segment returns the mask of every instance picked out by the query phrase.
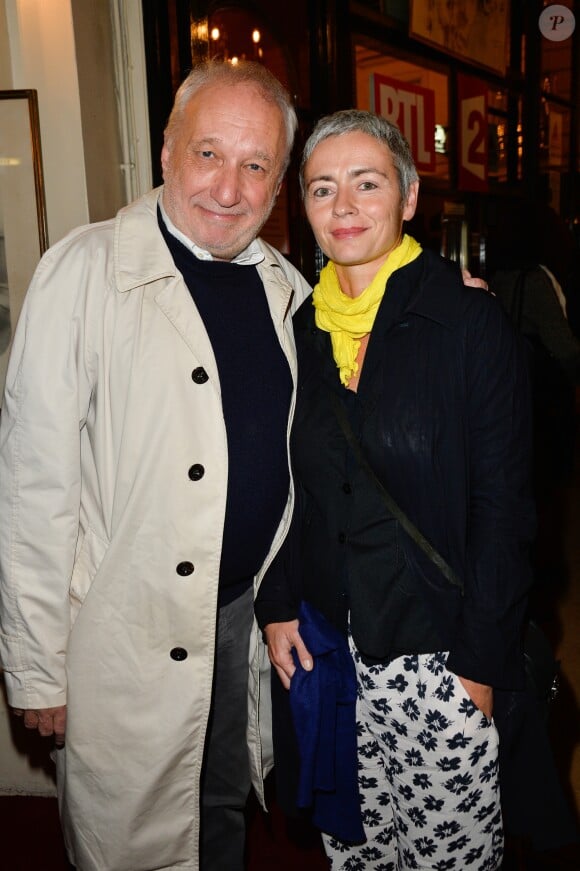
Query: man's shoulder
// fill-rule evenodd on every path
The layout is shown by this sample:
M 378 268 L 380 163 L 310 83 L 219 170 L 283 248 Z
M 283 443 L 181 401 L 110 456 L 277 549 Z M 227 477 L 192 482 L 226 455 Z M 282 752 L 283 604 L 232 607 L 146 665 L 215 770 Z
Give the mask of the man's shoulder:
M 87 292 L 99 283 L 101 287 L 108 286 L 119 269 L 117 261 L 121 252 L 128 249 L 134 252 L 139 248 L 135 226 L 140 224 L 143 228 L 145 214 L 156 215 L 151 202 L 152 193 L 123 207 L 113 216 L 105 220 L 82 225 L 72 229 L 45 252 L 37 267 L 29 292 L 34 294 L 49 286 L 62 294 L 77 296 Z M 128 222 L 123 233 L 122 224 Z M 123 245 L 123 234 L 127 238 Z M 128 234 L 129 226 L 133 229 Z M 144 216 L 139 220 L 138 214 Z
M 43 258 L 60 258 L 88 245 L 101 245 L 113 239 L 115 218 L 78 226 L 70 230 L 59 240 L 49 247 Z
M 110 259 L 114 246 L 114 218 L 104 221 L 79 226 L 71 230 L 62 238 L 48 248 L 38 263 L 30 288 L 29 294 L 47 285 L 52 285 L 63 292 L 70 292 L 88 270 L 94 273 L 98 262 L 102 264 Z

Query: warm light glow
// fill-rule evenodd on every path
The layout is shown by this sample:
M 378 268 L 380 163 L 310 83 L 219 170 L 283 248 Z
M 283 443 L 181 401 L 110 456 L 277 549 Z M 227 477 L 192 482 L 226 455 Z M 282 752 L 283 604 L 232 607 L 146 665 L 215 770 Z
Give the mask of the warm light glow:
M 214 42 L 215 41 L 219 40 L 220 36 L 220 31 L 218 27 L 213 27 L 211 31 L 211 38 Z
M 191 25 L 191 36 L 192 42 L 196 41 L 203 42 L 207 40 L 208 34 L 208 28 L 207 21 L 198 21 L 197 23 L 193 22 Z
M 261 34 L 259 30 L 258 29 L 254 29 L 252 33 L 252 41 L 256 44 L 260 42 L 261 38 Z
M 21 166 L 21 161 L 19 158 L 3 157 L 0 156 L 0 167 L 7 166 Z
M 239 60 L 240 59 L 236 56 L 233 56 L 230 61 L 231 64 L 235 66 L 236 65 L 238 64 Z

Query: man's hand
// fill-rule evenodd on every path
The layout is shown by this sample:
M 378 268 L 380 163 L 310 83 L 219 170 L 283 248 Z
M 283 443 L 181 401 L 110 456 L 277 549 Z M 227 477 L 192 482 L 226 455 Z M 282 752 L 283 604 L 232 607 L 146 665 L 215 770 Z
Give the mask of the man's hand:
M 462 684 L 472 701 L 481 712 L 486 716 L 488 720 L 492 720 L 493 708 L 493 690 L 491 686 L 478 683 L 468 679 L 458 676 L 459 680 Z
M 466 269 L 462 267 L 462 275 L 464 284 L 468 286 L 481 288 L 494 295 L 492 291 L 490 291 L 487 282 L 483 279 L 475 277 L 472 277 L 471 273 Z
M 291 651 L 294 647 L 302 667 L 309 672 L 313 667 L 313 659 L 304 644 L 299 633 L 299 623 L 297 619 L 292 621 L 267 624 L 264 631 L 268 645 L 268 651 L 270 659 L 276 670 L 284 687 L 289 690 L 291 679 L 295 671 L 294 661 Z
M 40 735 L 44 737 L 54 735 L 56 746 L 63 746 L 65 741 L 66 721 L 66 705 L 57 707 L 42 709 L 13 709 L 13 712 L 16 716 L 23 717 L 25 727 L 28 729 L 37 729 Z

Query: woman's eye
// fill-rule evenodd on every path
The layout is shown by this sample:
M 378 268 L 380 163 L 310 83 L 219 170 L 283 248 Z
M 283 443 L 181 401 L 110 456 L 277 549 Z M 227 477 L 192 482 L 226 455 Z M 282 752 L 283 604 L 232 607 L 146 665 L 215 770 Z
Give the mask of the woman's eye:
M 316 189 L 312 191 L 312 196 L 318 198 L 322 198 L 327 196 L 331 193 L 330 189 L 323 187 Z
M 365 191 L 377 189 L 377 185 L 374 183 L 370 181 L 364 181 L 360 186 L 361 190 Z

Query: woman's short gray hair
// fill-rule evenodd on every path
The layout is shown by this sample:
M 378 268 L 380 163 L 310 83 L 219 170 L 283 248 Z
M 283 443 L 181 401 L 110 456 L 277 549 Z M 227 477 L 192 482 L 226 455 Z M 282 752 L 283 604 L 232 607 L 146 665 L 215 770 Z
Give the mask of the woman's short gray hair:
M 224 61 L 210 60 L 196 65 L 181 84 L 176 93 L 173 107 L 165 131 L 165 140 L 169 145 L 182 121 L 187 105 L 198 90 L 207 85 L 222 84 L 226 86 L 234 86 L 238 84 L 251 84 L 255 86 L 266 101 L 275 104 L 282 112 L 286 136 L 286 148 L 283 162 L 282 175 L 288 167 L 297 126 L 297 116 L 289 94 L 276 77 L 262 64 L 251 61 L 240 61 L 235 65 Z
M 306 194 L 305 179 L 305 171 L 306 165 L 316 147 L 323 141 L 331 137 L 354 132 L 362 132 L 376 139 L 387 147 L 393 157 L 393 163 L 397 173 L 402 201 L 406 202 L 411 184 L 419 179 L 409 144 L 397 126 L 383 117 L 367 111 L 355 109 L 347 109 L 338 111 L 319 120 L 304 147 L 300 170 L 300 182 L 303 198 Z

